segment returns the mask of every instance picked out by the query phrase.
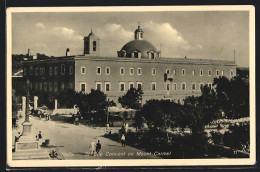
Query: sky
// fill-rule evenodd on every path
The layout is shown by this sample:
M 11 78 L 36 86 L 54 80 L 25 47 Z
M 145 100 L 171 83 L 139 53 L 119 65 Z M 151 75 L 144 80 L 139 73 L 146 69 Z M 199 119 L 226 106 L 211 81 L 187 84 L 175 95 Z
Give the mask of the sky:
M 151 43 L 159 50 L 161 50 L 161 56 L 169 58 L 191 58 L 204 59 L 227 60 L 234 61 L 234 49 L 235 51 L 235 61 L 238 66 L 245 67 L 249 66 L 249 11 L 157 11 L 155 12 L 60 12 L 22 12 L 12 13 L 12 54 L 26 54 L 29 47 L 32 54 L 40 53 L 50 56 L 64 56 L 66 48 L 70 48 L 70 55 L 83 55 L 83 38 L 89 34 L 92 29 L 96 36 L 100 37 L 100 55 L 107 56 L 116 57 L 119 50 L 128 42 L 134 39 L 134 32 L 140 21 L 140 26 L 144 33 L 144 39 Z

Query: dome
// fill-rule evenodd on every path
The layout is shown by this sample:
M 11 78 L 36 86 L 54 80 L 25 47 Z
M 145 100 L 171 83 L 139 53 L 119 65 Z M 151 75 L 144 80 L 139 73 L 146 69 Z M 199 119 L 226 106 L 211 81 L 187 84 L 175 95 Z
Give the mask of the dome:
M 150 43 L 148 41 L 144 40 L 133 40 L 129 42 L 122 47 L 121 51 L 125 51 L 126 53 L 126 57 L 131 57 L 131 53 L 136 50 L 136 51 L 141 52 L 141 57 L 144 58 L 148 58 L 148 53 L 146 52 L 152 51 L 157 52 L 156 48 Z

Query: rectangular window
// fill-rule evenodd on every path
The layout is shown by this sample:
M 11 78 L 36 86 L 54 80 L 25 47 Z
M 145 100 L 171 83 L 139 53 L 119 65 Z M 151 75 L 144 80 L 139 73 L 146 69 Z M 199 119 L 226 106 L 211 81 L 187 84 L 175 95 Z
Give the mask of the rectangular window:
M 211 76 L 212 74 L 211 70 L 208 70 L 208 76 Z
M 38 91 L 38 83 L 36 81 L 35 86 L 35 90 Z
M 185 76 L 185 69 L 182 69 L 182 76 Z
M 97 67 L 97 75 L 101 75 L 101 67 Z
M 52 67 L 49 67 L 49 75 L 52 75 L 53 74 Z
M 224 71 L 222 71 L 222 76 L 224 76 Z
M 30 75 L 33 75 L 33 68 L 34 67 L 30 66 Z
M 203 76 L 203 70 L 201 68 L 200 72 L 200 76 Z
M 170 89 L 170 84 L 167 83 L 166 86 L 166 90 L 169 91 Z
M 53 90 L 53 86 L 52 82 L 47 83 L 49 84 L 49 92 L 52 92 Z
M 58 67 L 55 67 L 54 70 L 54 74 L 57 75 L 58 75 Z
M 172 84 L 172 89 L 175 90 L 177 90 L 177 84 L 175 83 Z
M 152 75 L 156 75 L 156 69 L 154 68 L 152 68 Z
M 138 58 L 138 52 L 134 52 L 134 58 Z
M 132 75 L 134 74 L 134 68 L 130 68 L 129 70 L 129 74 Z
M 64 75 L 65 73 L 65 65 L 63 64 L 61 64 L 61 74 Z
M 166 74 L 170 74 L 170 69 L 166 69 Z
M 102 90 L 102 86 L 101 82 L 96 82 L 96 90 L 102 91 L 100 90 Z
M 141 69 L 142 68 L 138 68 L 137 70 L 137 74 L 140 75 L 142 74 Z
M 195 74 L 195 70 L 193 70 L 192 73 L 193 77 Z
M 154 53 L 151 53 L 151 59 L 155 59 Z
M 43 68 L 40 68 L 40 75 L 43 75 Z
M 176 75 L 176 70 L 174 69 L 173 71 L 173 75 Z
M 106 82 L 105 85 L 105 91 L 107 92 L 111 90 L 110 86 L 111 88 L 110 83 L 111 82 Z
M 106 75 L 110 75 L 110 67 L 106 67 Z
M 86 83 L 81 83 L 80 86 L 80 91 L 85 92 L 86 90 Z
M 134 88 L 134 82 L 129 82 L 129 89 Z
M 216 70 L 216 76 L 219 76 L 219 70 Z
M 73 74 L 73 66 L 70 66 L 70 74 Z
M 86 72 L 86 68 L 85 67 L 81 67 L 81 74 L 85 74 Z
M 196 90 L 196 84 L 194 83 L 192 83 L 192 90 Z
M 201 90 L 204 86 L 204 85 L 205 84 L 201 83 L 199 85 Z
M 47 91 L 47 84 L 48 83 L 44 82 L 44 91 Z
M 151 90 L 154 91 L 156 90 L 156 84 L 157 83 L 153 82 L 151 84 Z
M 212 83 L 209 83 L 207 84 L 210 89 L 212 88 Z
M 65 85 L 63 81 L 61 84 L 61 91 L 64 91 Z
M 125 83 L 124 82 L 120 82 L 119 85 L 120 92 L 121 91 L 125 91 Z
M 233 74 L 233 70 L 230 71 L 230 76 L 231 76 L 235 75 Z
M 69 88 L 73 89 L 74 87 L 74 82 L 69 82 Z
M 186 90 L 186 83 L 182 83 L 181 85 L 183 86 L 181 86 L 182 90 Z
M 124 75 L 125 71 L 124 73 L 124 68 L 122 66 L 120 69 L 120 75 Z
M 39 68 L 35 68 L 35 75 L 38 75 L 39 70 L 37 69 Z
M 142 82 L 137 82 L 137 87 L 138 89 L 142 89 Z

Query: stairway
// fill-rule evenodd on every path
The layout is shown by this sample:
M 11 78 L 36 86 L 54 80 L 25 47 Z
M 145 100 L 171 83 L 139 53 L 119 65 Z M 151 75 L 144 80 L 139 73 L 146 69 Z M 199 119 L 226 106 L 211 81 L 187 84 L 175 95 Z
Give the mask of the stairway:
M 39 159 L 51 159 L 49 155 L 49 151 L 47 150 L 40 149 L 36 150 L 28 150 L 22 151 L 12 152 L 12 159 L 15 160 L 27 160 L 36 159 L 34 160 Z

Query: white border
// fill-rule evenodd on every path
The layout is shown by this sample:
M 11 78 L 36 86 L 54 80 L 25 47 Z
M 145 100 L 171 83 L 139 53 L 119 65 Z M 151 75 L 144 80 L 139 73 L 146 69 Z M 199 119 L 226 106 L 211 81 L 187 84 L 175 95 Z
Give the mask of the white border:
M 253 165 L 256 161 L 256 153 L 255 108 L 255 10 L 254 6 L 246 5 L 228 5 L 222 6 L 218 5 L 219 6 L 151 6 L 147 7 L 141 6 L 135 7 L 137 6 L 127 7 L 123 6 L 117 7 L 23 7 L 7 8 L 6 14 L 7 16 L 7 67 L 7 90 L 6 94 L 7 98 L 7 132 L 7 156 L 7 162 L 8 166 L 13 167 L 57 167 L 88 166 L 179 166 L 210 165 Z M 157 160 L 153 159 L 141 160 L 124 160 L 118 159 L 110 160 L 65 160 L 61 161 L 45 160 L 38 160 L 30 161 L 26 160 L 14 161 L 12 159 L 12 138 L 10 134 L 12 130 L 11 123 L 11 112 L 12 106 L 11 102 L 12 84 L 11 75 L 12 63 L 11 59 L 12 45 L 11 41 L 12 39 L 12 13 L 23 12 L 116 12 L 138 12 L 170 11 L 249 11 L 249 55 L 250 77 L 249 75 L 250 83 L 250 158 L 230 159 L 167 159 Z

